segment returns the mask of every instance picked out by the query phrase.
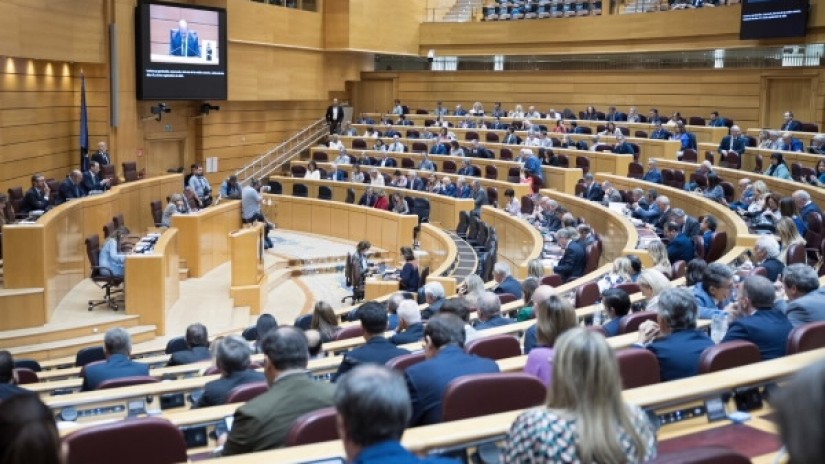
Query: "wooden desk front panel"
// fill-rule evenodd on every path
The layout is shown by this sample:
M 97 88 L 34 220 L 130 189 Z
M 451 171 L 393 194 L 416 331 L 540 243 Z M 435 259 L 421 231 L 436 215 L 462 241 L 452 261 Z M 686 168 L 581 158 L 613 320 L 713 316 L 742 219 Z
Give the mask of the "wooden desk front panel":
M 430 275 L 435 276 L 439 276 L 448 271 L 450 267 L 456 258 L 457 250 L 455 243 L 446 233 L 431 224 L 423 223 L 419 233 L 419 237 L 420 249 L 428 253 L 427 264 L 421 264 L 421 270 L 425 266 L 430 266 Z
M 521 280 L 527 277 L 528 265 L 529 261 L 536 258 L 540 258 L 543 247 L 543 240 L 541 234 L 532 226 L 522 219 L 511 216 L 505 211 L 485 205 L 482 209 L 482 219 L 489 225 L 495 227 L 498 239 L 497 259 L 508 264 L 514 276 Z
M 140 316 L 142 324 L 152 324 L 156 326 L 158 335 L 166 335 L 166 312 L 177 300 L 179 296 L 179 279 L 178 230 L 173 227 L 164 231 L 151 254 L 137 254 L 127 256 L 125 271 L 125 293 L 127 314 L 135 314 Z
M 221 264 L 229 260 L 229 234 L 241 226 L 240 200 L 229 200 L 216 206 L 207 208 L 192 214 L 172 216 L 172 225 L 179 230 L 181 255 L 186 261 L 192 277 L 200 277 Z

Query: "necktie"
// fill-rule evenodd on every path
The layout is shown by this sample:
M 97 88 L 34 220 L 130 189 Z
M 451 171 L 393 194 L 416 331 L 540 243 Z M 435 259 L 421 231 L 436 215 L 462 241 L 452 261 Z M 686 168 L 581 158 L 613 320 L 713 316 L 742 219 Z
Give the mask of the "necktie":
M 182 38 L 183 42 L 183 56 L 188 56 L 188 42 L 187 37 L 185 34 Z

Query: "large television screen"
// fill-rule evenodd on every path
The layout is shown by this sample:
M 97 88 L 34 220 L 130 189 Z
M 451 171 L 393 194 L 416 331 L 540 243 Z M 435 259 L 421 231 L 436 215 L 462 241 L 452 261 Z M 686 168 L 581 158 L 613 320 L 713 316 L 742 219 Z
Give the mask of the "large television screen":
M 148 1 L 143 1 L 136 7 L 136 65 L 138 98 L 142 100 L 204 100 L 208 99 L 225 100 L 227 95 L 227 66 L 226 11 L 223 9 Z
M 806 29 L 809 11 L 809 0 L 743 0 L 741 10 L 740 39 L 760 39 L 802 37 L 806 36 Z

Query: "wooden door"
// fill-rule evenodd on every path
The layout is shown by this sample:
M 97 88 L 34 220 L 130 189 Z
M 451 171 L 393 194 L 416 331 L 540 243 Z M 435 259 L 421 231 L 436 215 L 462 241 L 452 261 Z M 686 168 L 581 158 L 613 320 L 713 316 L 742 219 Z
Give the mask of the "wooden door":
M 816 120 L 815 113 L 815 77 L 794 77 L 764 76 L 762 84 L 763 92 L 762 103 L 761 126 L 769 128 L 780 128 L 784 123 L 783 116 L 786 111 L 793 111 L 795 119 L 804 122 L 812 122 Z
M 355 84 L 353 91 L 353 103 L 355 114 L 366 113 L 384 113 L 389 112 L 393 105 L 394 97 L 394 79 L 386 79 L 364 80 Z
M 145 164 L 146 173 L 147 177 L 156 176 L 164 174 L 170 169 L 176 169 L 184 165 L 184 160 L 185 144 L 183 139 L 158 139 L 154 140 L 147 140 L 147 149 Z

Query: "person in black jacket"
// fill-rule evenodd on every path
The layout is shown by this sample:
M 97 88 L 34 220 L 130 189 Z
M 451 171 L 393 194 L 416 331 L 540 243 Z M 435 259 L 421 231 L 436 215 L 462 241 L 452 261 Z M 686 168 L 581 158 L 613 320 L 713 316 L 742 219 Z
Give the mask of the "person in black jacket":
M 571 278 L 577 278 L 583 276 L 586 265 L 586 254 L 584 249 L 578 241 L 579 233 L 573 228 L 569 227 L 559 230 L 556 234 L 556 238 L 559 245 L 565 250 L 561 259 L 553 269 L 554 273 L 560 275 L 565 281 Z
M 45 211 L 50 208 L 50 204 L 49 199 L 50 191 L 43 175 L 38 173 L 32 176 L 31 179 L 32 187 L 25 193 L 22 205 L 21 206 L 21 212 L 26 213 L 37 210 Z
M 71 199 L 75 199 L 83 197 L 87 195 L 83 182 L 83 175 L 81 171 L 77 170 L 73 170 L 70 174 L 59 186 L 57 202 L 59 204 L 63 203 Z
M 409 354 L 409 351 L 397 347 L 383 336 L 388 327 L 388 314 L 383 305 L 374 301 L 363 303 L 359 309 L 358 313 L 366 343 L 361 346 L 346 353 L 333 379 L 338 379 L 353 368 L 361 364 L 383 364 L 392 359 L 402 355 Z
M 205 385 L 204 392 L 194 407 L 206 407 L 224 404 L 228 393 L 236 387 L 247 383 L 262 382 L 266 380 L 264 374 L 250 369 L 250 349 L 248 343 L 242 337 L 235 335 L 230 335 L 221 340 L 216 349 L 216 364 L 221 373 L 221 378 L 209 382 Z
M 584 177 L 585 189 L 583 193 L 583 197 L 591 201 L 601 202 L 604 196 L 604 192 L 601 185 L 597 181 L 596 183 L 594 177 L 591 173 L 587 173 Z
M 167 366 L 171 366 L 189 364 L 210 359 L 209 342 L 207 329 L 203 324 L 197 323 L 188 326 L 185 335 L 185 339 L 188 349 L 172 353 Z
M 325 119 L 329 125 L 330 130 L 330 134 L 338 133 L 339 129 L 344 118 L 344 113 L 343 109 L 339 104 L 338 99 L 333 99 L 332 105 L 328 107 L 325 115 Z

